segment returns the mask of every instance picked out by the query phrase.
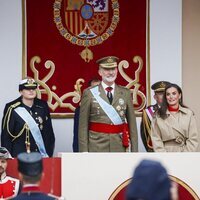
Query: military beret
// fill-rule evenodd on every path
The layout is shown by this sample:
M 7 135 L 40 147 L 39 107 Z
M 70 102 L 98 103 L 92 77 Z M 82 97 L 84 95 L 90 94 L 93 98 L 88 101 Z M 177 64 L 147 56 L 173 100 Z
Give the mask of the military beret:
M 156 92 L 163 92 L 168 84 L 170 84 L 170 82 L 164 81 L 159 81 L 155 83 L 151 86 L 151 89 L 155 91 Z
M 104 57 L 96 61 L 97 65 L 98 63 L 100 67 L 105 68 L 109 68 L 107 69 L 112 68 L 118 67 L 117 66 L 117 61 L 120 59 L 114 56 L 107 56 L 109 57 Z
M 27 176 L 32 176 L 30 177 L 36 176 L 42 173 L 43 169 L 42 157 L 40 153 L 36 152 L 32 152 L 30 153 L 22 152 L 24 153 L 20 153 L 17 158 L 18 160 L 18 171 Z
M 36 81 L 34 79 L 30 78 L 26 78 L 26 79 L 21 80 L 19 84 L 19 91 L 23 90 L 24 89 L 36 89 L 38 85 Z
M 0 159 L 12 159 L 12 157 L 9 152 L 5 147 L 0 147 Z
M 166 170 L 159 162 L 150 160 L 142 160 L 135 170 L 132 181 L 131 182 L 128 186 L 126 194 L 127 198 L 127 200 L 137 199 L 154 200 L 169 200 L 170 198 L 170 191 L 171 183 Z

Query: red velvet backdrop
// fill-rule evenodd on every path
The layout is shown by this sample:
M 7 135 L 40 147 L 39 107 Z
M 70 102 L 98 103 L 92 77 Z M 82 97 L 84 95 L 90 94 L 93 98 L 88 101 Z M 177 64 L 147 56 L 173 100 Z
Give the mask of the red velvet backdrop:
M 105 56 L 113 55 L 129 62 L 129 68 L 123 70 L 118 75 L 117 82 L 131 89 L 133 93 L 134 103 L 137 112 L 140 113 L 146 104 L 147 84 L 146 52 L 147 48 L 147 12 L 148 0 L 133 0 L 129 1 L 121 0 L 30 0 L 24 0 L 25 20 L 24 29 L 25 27 L 24 47 L 25 51 L 23 71 L 23 76 L 32 76 L 39 82 L 40 86 L 38 94 L 41 98 L 48 100 L 52 115 L 56 117 L 71 116 L 79 102 L 82 91 L 86 87 L 89 80 L 94 77 L 98 77 L 96 60 Z M 85 34 L 87 38 L 81 38 Z M 78 80 L 83 78 L 84 82 Z M 138 56 L 133 60 L 134 56 Z

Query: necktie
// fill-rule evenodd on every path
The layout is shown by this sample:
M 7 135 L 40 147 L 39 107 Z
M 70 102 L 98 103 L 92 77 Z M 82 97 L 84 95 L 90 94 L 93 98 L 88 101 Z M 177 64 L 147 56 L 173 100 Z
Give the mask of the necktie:
M 106 88 L 107 94 L 108 99 L 110 103 L 111 105 L 112 103 L 113 97 L 111 92 L 113 88 L 112 87 L 108 87 Z

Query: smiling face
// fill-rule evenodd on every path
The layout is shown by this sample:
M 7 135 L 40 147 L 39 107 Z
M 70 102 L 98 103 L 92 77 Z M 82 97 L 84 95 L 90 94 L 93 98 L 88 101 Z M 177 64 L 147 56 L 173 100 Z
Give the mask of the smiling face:
M 99 70 L 99 74 L 102 78 L 102 81 L 107 85 L 112 85 L 115 81 L 117 77 L 117 73 L 118 71 L 116 67 L 114 68 L 104 68 L 100 67 Z
M 172 106 L 177 108 L 179 105 L 179 101 L 181 98 L 181 93 L 178 92 L 177 88 L 173 87 L 171 87 L 167 89 L 166 92 L 166 99 L 169 106 Z

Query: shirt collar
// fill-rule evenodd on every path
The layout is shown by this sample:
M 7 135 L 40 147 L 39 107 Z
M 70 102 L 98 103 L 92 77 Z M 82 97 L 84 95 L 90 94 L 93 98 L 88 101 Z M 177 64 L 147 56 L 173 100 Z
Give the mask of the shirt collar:
M 111 87 L 113 88 L 114 91 L 115 87 L 115 83 L 114 83 L 110 86 L 106 85 L 103 81 L 101 83 L 104 90 L 106 89 L 104 88 Z

